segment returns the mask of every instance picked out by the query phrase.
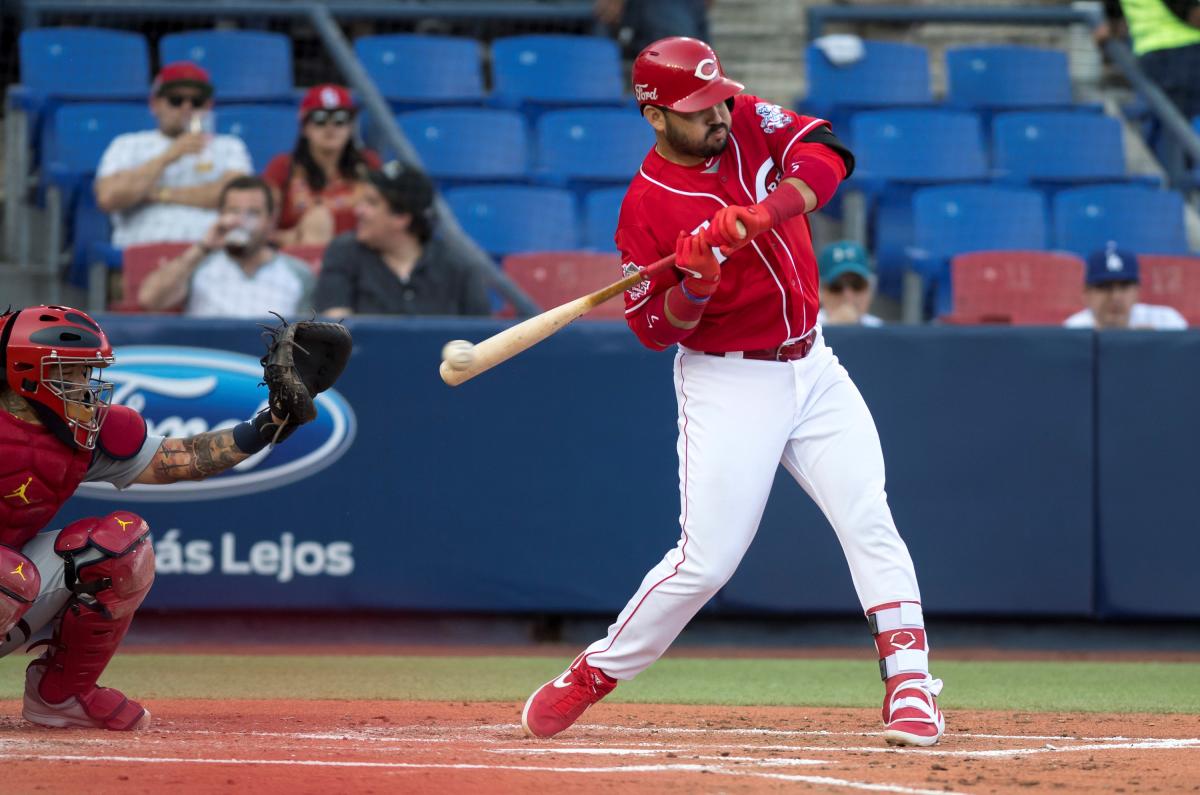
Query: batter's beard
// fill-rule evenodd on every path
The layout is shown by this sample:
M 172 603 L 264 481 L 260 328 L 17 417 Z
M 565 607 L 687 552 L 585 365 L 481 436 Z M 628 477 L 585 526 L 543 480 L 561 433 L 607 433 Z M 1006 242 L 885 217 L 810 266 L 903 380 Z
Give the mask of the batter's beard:
M 709 128 L 704 139 L 698 144 L 681 135 L 668 121 L 665 132 L 668 144 L 677 152 L 683 155 L 708 159 L 721 154 L 729 143 L 729 135 L 727 125 L 716 125 L 727 131 L 720 143 L 708 143 L 713 127 Z

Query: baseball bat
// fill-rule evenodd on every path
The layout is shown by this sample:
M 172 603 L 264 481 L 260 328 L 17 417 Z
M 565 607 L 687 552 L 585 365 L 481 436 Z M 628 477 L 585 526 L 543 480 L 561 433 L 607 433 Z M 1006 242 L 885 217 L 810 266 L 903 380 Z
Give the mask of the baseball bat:
M 601 304 L 675 264 L 675 256 L 674 252 L 641 270 L 596 291 L 555 307 L 508 328 L 474 345 L 472 363 L 461 369 L 454 369 L 443 359 L 439 368 L 440 377 L 448 386 L 456 386 L 502 363 L 542 341 Z M 742 223 L 737 221 L 737 231 L 743 238 L 746 232 Z

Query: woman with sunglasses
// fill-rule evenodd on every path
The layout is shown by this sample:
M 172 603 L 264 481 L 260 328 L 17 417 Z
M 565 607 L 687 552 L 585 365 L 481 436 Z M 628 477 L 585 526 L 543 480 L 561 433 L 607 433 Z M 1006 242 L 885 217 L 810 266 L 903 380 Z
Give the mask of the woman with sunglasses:
M 354 207 L 360 195 L 367 171 L 380 168 L 381 161 L 373 151 L 359 148 L 355 141 L 354 130 L 356 110 L 348 90 L 340 85 L 324 84 L 313 87 L 305 94 L 300 107 L 301 129 L 294 151 L 275 156 L 263 173 L 263 177 L 273 188 L 280 211 L 275 243 L 279 245 L 326 245 L 335 235 L 356 229 Z

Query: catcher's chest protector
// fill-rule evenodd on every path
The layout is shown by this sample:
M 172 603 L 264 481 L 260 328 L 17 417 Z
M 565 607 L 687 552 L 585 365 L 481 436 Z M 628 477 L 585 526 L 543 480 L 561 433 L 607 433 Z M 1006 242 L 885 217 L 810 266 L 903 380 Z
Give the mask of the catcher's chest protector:
M 0 411 L 0 543 L 18 550 L 49 522 L 61 506 L 75 491 L 84 478 L 92 458 L 92 451 L 68 448 L 48 429 L 18 419 L 4 411 Z

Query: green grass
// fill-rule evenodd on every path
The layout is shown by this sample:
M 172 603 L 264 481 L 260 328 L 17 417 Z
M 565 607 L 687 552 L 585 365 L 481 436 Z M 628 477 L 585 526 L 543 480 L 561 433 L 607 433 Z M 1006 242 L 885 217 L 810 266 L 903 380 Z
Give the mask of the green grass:
M 568 659 L 538 657 L 243 656 L 138 654 L 117 656 L 103 682 L 143 698 L 258 698 L 522 701 L 536 686 L 558 674 Z M 952 662 L 937 662 L 935 673 L 947 683 L 941 703 L 945 709 L 988 709 L 1026 711 L 1200 713 L 1200 663 L 1067 662 Z M 876 664 L 870 661 L 751 659 L 665 659 L 614 692 L 610 700 L 640 703 L 878 707 L 881 691 Z M 20 698 L 26 658 L 14 655 L 0 660 L 0 698 Z

